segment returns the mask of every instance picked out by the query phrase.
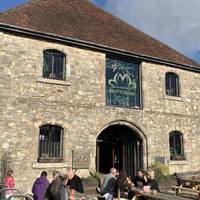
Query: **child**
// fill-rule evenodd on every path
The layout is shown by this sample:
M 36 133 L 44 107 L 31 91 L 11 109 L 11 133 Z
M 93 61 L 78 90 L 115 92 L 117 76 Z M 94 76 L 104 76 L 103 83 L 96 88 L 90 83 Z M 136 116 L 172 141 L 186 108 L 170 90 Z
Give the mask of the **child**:
M 15 186 L 14 179 L 12 175 L 14 173 L 13 170 L 8 170 L 7 175 L 3 180 L 4 184 L 5 187 L 8 188 L 14 188 Z M 13 190 L 6 190 L 5 193 L 5 197 L 7 198 L 13 194 L 14 193 Z

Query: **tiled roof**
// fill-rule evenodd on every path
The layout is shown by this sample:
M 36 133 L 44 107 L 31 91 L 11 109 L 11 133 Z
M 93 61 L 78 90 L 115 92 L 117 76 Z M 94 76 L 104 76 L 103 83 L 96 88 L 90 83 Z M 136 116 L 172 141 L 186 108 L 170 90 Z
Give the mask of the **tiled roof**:
M 38 31 L 60 35 L 60 36 L 69 37 L 110 47 L 124 50 L 135 54 L 144 55 L 176 63 L 188 65 L 197 66 L 195 62 L 183 55 L 164 44 L 131 26 L 119 19 L 98 8 L 87 0 L 35 0 L 1 14 L 0 15 L 0 22 L 13 25 Z

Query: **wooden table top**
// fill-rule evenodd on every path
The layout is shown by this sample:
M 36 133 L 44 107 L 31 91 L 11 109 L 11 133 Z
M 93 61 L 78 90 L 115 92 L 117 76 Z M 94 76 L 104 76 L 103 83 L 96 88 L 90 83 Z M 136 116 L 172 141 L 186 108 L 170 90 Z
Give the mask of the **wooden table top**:
M 134 187 L 130 190 L 134 192 L 135 192 L 135 193 L 145 197 L 149 197 L 150 199 L 165 200 L 186 200 L 185 198 L 174 196 L 173 195 L 159 192 L 153 194 L 150 192 L 145 192 L 142 190 L 135 187 Z
M 181 181 L 193 183 L 200 184 L 200 178 L 197 178 L 189 177 L 187 178 L 180 178 Z

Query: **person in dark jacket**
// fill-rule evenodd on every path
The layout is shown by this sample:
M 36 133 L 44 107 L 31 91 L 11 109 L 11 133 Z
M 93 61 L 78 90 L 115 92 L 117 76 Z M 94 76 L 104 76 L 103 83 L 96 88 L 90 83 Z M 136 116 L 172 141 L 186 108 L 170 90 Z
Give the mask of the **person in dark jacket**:
M 113 199 L 113 192 L 114 186 L 116 181 L 117 171 L 115 168 L 111 168 L 110 171 L 110 173 L 106 174 L 105 175 L 102 183 L 101 188 L 96 187 L 97 192 L 101 194 L 104 198 L 105 200 L 109 200 Z
M 96 190 L 98 194 L 104 195 L 106 193 L 110 193 L 112 191 L 113 193 L 113 189 L 116 179 L 116 178 L 119 174 L 117 170 L 115 168 L 111 168 L 109 173 L 104 175 L 104 177 L 102 182 L 100 186 L 101 187 L 96 187 Z M 113 180 L 109 182 L 110 179 L 111 179 Z M 112 188 L 112 184 L 113 182 L 113 186 Z
M 145 175 L 144 174 L 143 170 L 139 169 L 137 170 L 137 174 L 134 179 L 134 186 L 139 188 L 142 189 L 143 187 L 143 186 L 147 185 L 147 179 Z
M 35 180 L 35 181 L 32 188 L 33 198 L 35 200 L 44 200 L 44 196 L 47 186 L 48 188 L 49 182 L 47 179 L 47 173 L 46 171 L 42 171 L 41 176 Z
M 119 176 L 118 176 L 116 181 L 115 184 L 113 191 L 114 191 L 114 197 L 117 198 L 119 197 L 120 198 L 128 199 L 129 193 L 129 192 L 131 189 L 131 183 L 128 182 L 128 179 L 126 173 L 123 171 L 122 170 L 119 174 Z
M 52 200 L 68 200 L 68 193 L 66 188 L 67 180 L 68 182 L 68 177 L 65 175 L 56 175 L 53 180 L 49 185 L 49 186 L 46 191 L 45 194 L 45 199 Z
M 72 168 L 68 168 L 67 171 L 68 181 L 67 185 L 68 185 L 70 190 L 74 190 L 79 193 L 83 194 L 84 192 L 84 190 L 82 182 L 80 177 L 75 174 L 74 173 Z

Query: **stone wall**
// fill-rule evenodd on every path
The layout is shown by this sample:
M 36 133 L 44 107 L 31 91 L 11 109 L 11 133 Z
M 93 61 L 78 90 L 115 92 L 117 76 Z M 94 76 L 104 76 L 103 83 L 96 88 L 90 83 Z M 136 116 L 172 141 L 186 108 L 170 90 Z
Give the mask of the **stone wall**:
M 118 108 L 105 105 L 105 54 L 56 43 L 21 37 L 9 34 L 0 33 L 0 110 L 1 114 L 0 121 L 0 133 L 1 149 L 0 154 L 1 160 L 5 160 L 9 168 L 13 168 L 17 187 L 24 191 L 30 191 L 34 179 L 39 175 L 42 170 L 47 170 L 49 174 L 55 169 L 59 170 L 64 172 L 67 166 L 72 166 L 72 150 L 87 152 L 90 158 L 89 169 L 95 169 L 96 144 L 96 138 L 107 125 L 118 122 L 120 123 L 124 122 L 140 128 L 147 139 L 148 154 L 145 155 L 148 162 L 146 166 L 154 161 L 154 157 L 165 157 L 166 164 L 169 164 L 170 172 L 199 169 L 200 162 L 198 154 L 200 153 L 199 131 L 200 117 L 199 119 L 200 110 L 198 100 L 200 97 L 200 74 L 167 66 L 144 62 L 141 63 L 142 79 L 142 99 L 143 109 L 130 109 Z M 64 128 L 64 163 L 37 163 L 38 152 L 39 127 L 47 123 L 58 124 Z M 67 54 L 67 77 L 66 81 L 47 80 L 42 78 L 43 56 L 43 49 L 57 49 Z M 184 142 L 184 148 L 187 160 L 185 161 L 169 161 L 169 132 L 176 130 L 183 132 Z M 165 95 L 165 72 L 175 72 L 179 75 L 181 88 L 181 97 L 172 98 Z M 80 169 L 78 172 L 80 176 L 88 174 L 88 169 Z

